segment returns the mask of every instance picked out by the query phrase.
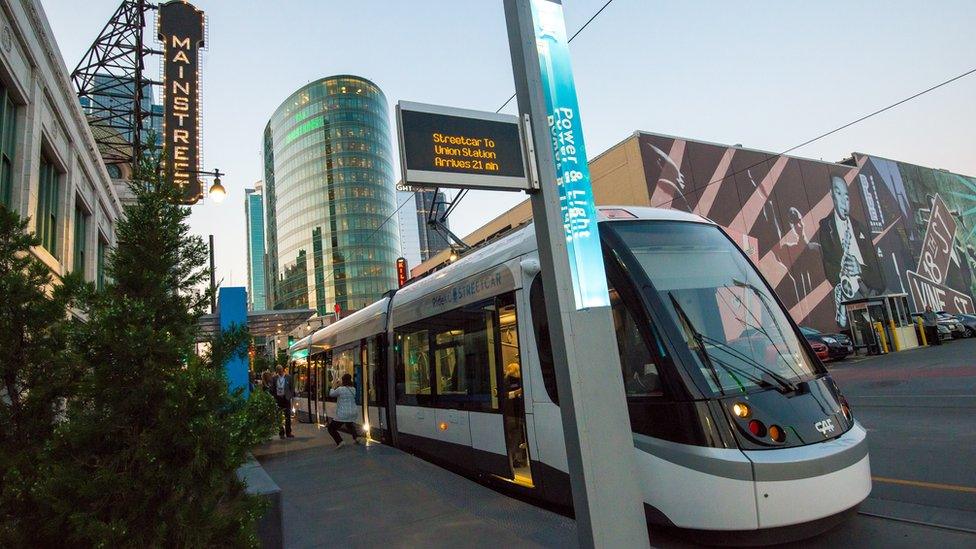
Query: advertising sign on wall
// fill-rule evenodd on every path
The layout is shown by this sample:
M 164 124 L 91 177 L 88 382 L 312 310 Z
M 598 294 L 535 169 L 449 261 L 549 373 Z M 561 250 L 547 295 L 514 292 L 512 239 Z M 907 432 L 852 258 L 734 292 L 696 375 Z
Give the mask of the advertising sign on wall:
M 182 203 L 193 204 L 202 198 L 202 188 L 196 172 L 200 170 L 200 130 L 199 53 L 204 44 L 204 14 L 190 3 L 174 0 L 159 5 L 159 39 L 163 45 L 163 101 L 164 105 L 163 124 L 163 166 L 166 181 L 182 189 Z
M 556 171 L 558 189 L 577 309 L 609 305 L 609 296 L 597 224 L 598 220 L 593 196 L 576 90 L 571 65 L 561 3 L 544 0 L 535 0 L 531 3 L 541 75 Z
M 847 163 L 839 164 L 786 156 L 641 132 L 638 138 L 650 206 L 678 209 L 702 215 L 722 225 L 750 256 L 798 323 L 827 332 L 851 329 L 844 302 L 883 295 L 909 294 L 911 312 L 923 312 L 926 306 L 954 313 L 973 312 L 976 292 L 976 178 L 858 153 Z

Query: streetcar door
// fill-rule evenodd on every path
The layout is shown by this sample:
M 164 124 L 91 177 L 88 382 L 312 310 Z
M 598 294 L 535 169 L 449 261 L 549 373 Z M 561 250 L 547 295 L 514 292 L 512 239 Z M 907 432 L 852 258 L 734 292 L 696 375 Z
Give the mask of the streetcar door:
M 528 446 L 525 410 L 525 399 L 517 329 L 517 320 L 514 293 L 497 297 L 498 313 L 499 340 L 502 374 L 499 389 L 499 403 L 503 417 L 504 432 L 511 480 L 518 484 L 530 487 L 534 486 L 531 470 Z
M 360 352 L 356 370 L 354 377 L 359 378 L 355 381 L 357 400 L 360 407 L 360 423 L 364 429 L 369 423 L 368 399 L 369 383 L 368 345 L 366 339 L 360 340 Z

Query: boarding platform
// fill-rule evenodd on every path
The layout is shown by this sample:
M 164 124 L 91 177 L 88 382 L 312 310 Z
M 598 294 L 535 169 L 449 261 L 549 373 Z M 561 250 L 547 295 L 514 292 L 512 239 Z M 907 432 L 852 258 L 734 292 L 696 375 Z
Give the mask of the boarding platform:
M 298 422 L 294 427 L 295 438 L 282 440 L 276 439 L 256 449 L 254 455 L 281 490 L 285 548 L 342 547 L 577 547 L 576 526 L 572 519 L 509 497 L 401 451 L 381 444 L 353 445 L 337 449 L 323 427 Z

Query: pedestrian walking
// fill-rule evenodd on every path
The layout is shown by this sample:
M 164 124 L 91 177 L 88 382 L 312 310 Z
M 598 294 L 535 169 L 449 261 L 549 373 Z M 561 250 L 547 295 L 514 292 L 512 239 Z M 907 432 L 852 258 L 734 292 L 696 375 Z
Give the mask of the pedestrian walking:
M 941 342 L 938 331 L 938 317 L 931 307 L 932 306 L 926 306 L 923 316 L 923 322 L 927 340 L 930 345 L 941 345 Z
M 337 379 L 328 395 L 337 399 L 336 417 L 331 420 L 328 427 L 328 432 L 335 442 L 338 449 L 346 445 L 339 434 L 340 428 L 353 436 L 353 441 L 359 445 L 359 432 L 354 421 L 359 418 L 355 400 L 356 394 L 351 375 L 347 373 L 342 375 L 341 380 Z
M 294 396 L 293 377 L 286 373 L 281 365 L 276 368 L 276 374 L 271 381 L 271 388 L 272 394 L 275 398 L 278 405 L 284 415 L 284 426 L 279 428 L 279 434 L 280 438 L 293 438 L 291 423 L 291 402 Z

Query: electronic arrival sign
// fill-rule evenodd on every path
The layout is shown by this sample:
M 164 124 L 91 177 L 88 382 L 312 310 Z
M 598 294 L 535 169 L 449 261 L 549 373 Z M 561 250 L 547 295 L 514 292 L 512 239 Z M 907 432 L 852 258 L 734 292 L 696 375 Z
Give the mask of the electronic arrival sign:
M 159 5 L 159 17 L 158 34 L 163 46 L 163 101 L 164 105 L 163 126 L 163 160 L 165 179 L 182 190 L 182 203 L 193 204 L 202 198 L 202 189 L 197 173 L 200 168 L 200 130 L 199 52 L 204 43 L 204 14 L 189 3 L 177 0 Z
M 445 187 L 499 190 L 528 190 L 532 188 L 527 173 L 520 128 L 516 116 L 400 101 L 396 108 L 400 147 L 400 157 L 404 185 L 423 187 Z

